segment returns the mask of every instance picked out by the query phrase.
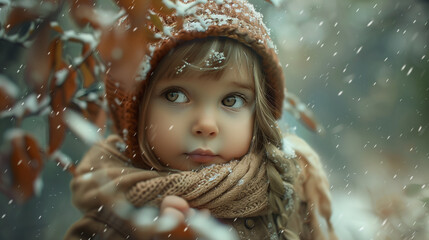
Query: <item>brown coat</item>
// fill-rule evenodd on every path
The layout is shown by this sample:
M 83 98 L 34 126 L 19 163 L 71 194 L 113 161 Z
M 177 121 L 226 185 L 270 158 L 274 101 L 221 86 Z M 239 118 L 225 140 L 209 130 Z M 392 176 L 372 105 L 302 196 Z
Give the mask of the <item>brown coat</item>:
M 124 192 L 138 182 L 144 180 L 139 173 L 139 169 L 132 167 L 124 156 L 117 148 L 120 138 L 116 136 L 108 137 L 107 142 L 94 145 L 77 166 L 76 175 L 71 184 L 74 205 L 82 211 L 84 215 L 81 219 L 71 226 L 65 237 L 66 240 L 79 239 L 151 239 L 149 230 L 137 227 L 129 221 L 127 217 L 120 217 L 115 209 L 122 203 L 128 203 Z M 298 235 L 300 239 L 325 239 L 318 226 L 315 209 L 323 210 L 329 214 L 324 216 L 328 221 L 329 227 L 330 207 L 329 194 L 326 190 L 329 186 L 323 172 L 319 173 L 320 163 L 316 154 L 309 148 L 307 144 L 295 136 L 288 137 L 301 159 L 300 164 L 303 169 L 295 187 L 301 200 L 300 204 L 296 204 L 296 209 L 290 218 L 287 228 L 291 233 L 289 239 L 298 239 L 292 236 Z M 269 239 L 274 230 L 269 229 L 270 224 L 266 223 L 265 218 L 261 217 L 254 217 L 250 218 L 220 219 L 220 221 L 234 228 L 241 239 Z M 307 209 L 309 203 L 316 208 Z M 329 239 L 335 239 L 333 231 Z

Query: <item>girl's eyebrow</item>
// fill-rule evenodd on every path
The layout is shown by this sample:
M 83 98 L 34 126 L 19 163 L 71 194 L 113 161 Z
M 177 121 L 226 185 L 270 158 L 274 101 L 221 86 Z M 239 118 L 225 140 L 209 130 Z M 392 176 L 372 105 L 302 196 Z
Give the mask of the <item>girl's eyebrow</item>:
M 249 90 L 254 91 L 254 89 L 253 85 L 239 82 L 235 81 L 230 82 L 233 84 L 231 85 L 234 85 L 240 88 L 241 88 Z

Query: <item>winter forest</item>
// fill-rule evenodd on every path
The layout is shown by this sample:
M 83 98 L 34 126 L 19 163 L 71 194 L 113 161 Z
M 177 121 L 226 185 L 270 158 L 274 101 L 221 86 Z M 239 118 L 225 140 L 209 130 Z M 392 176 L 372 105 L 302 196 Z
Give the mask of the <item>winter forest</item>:
M 429 239 L 429 86 L 429 0 L 250 0 L 262 14 L 278 51 L 290 96 L 279 124 L 283 131 L 295 133 L 310 143 L 320 155 L 331 186 L 333 210 L 332 220 L 339 239 L 364 240 Z M 157 16 L 148 11 L 148 6 L 168 12 L 181 9 L 165 8 L 164 1 L 150 0 L 133 1 L 123 0 L 0 0 L 0 239 L 61 239 L 71 224 L 80 218 L 80 212 L 72 205 L 69 185 L 74 173 L 74 167 L 91 145 L 111 133 L 111 120 L 103 97 L 104 91 L 102 80 L 107 70 L 124 78 L 138 67 L 139 52 L 150 51 L 135 43 L 153 40 L 155 34 L 144 28 L 106 30 L 121 16 L 127 13 L 135 26 L 150 20 L 158 29 L 164 29 Z M 107 54 L 108 50 L 118 48 L 123 49 L 115 54 Z

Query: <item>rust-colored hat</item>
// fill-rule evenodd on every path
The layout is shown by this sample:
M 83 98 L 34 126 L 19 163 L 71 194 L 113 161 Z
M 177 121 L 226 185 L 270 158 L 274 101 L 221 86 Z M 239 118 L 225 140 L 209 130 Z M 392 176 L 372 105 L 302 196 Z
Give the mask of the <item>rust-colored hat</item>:
M 250 47 L 261 57 L 263 70 L 268 86 L 266 94 L 272 107 L 274 116 L 278 119 L 281 115 L 284 96 L 284 79 L 282 69 L 279 63 L 275 47 L 269 36 L 269 32 L 262 20 L 262 15 L 254 9 L 253 5 L 244 0 L 208 0 L 205 4 L 190 0 L 177 0 L 175 4 L 169 1 L 176 10 L 173 15 L 159 17 L 164 26 L 163 31 L 158 33 L 159 40 L 149 45 L 149 50 L 142 62 L 140 72 L 136 79 L 129 79 L 136 82 L 135 91 L 124 90 L 116 80 L 108 76 L 105 83 L 107 99 L 116 129 L 127 145 L 125 153 L 135 166 L 145 168 L 151 167 L 142 160 L 138 139 L 139 107 L 147 80 L 163 57 L 173 48 L 186 41 L 208 37 L 225 37 L 234 39 Z M 179 29 L 176 26 L 179 13 L 184 18 L 183 27 Z M 157 31 L 155 26 L 149 26 L 151 30 Z

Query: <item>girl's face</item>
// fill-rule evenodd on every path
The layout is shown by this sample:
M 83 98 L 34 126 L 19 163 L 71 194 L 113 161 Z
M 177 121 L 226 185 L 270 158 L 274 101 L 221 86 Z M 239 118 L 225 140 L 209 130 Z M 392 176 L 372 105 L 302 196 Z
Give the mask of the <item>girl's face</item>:
M 191 170 L 215 163 L 224 163 L 234 159 L 239 159 L 248 152 L 252 138 L 253 130 L 255 97 L 253 80 L 250 76 L 244 77 L 239 75 L 235 68 L 227 68 L 219 79 L 207 73 L 204 77 L 199 76 L 191 77 L 178 77 L 170 79 L 158 79 L 154 84 L 154 88 L 149 100 L 146 118 L 147 127 L 146 138 L 155 154 L 163 164 L 170 168 L 181 170 Z

